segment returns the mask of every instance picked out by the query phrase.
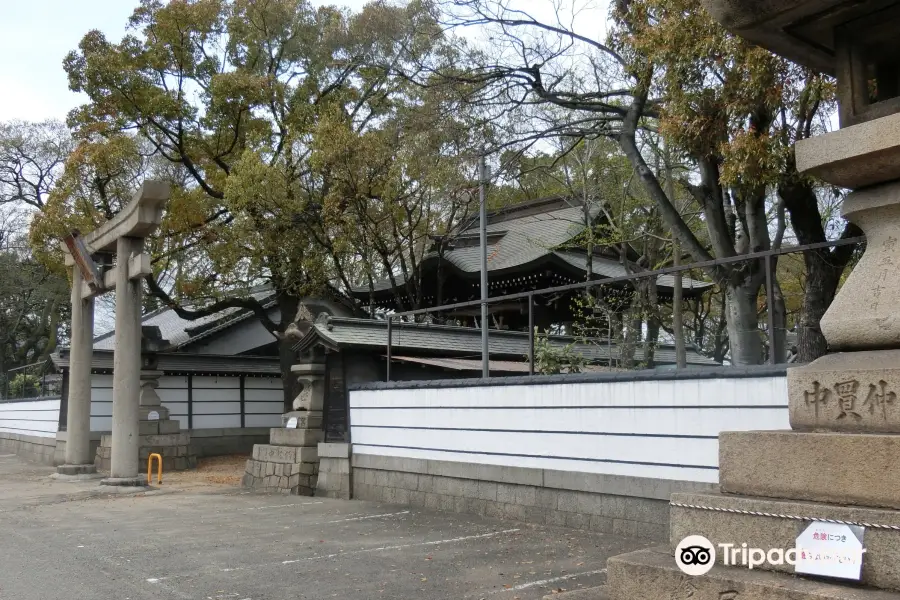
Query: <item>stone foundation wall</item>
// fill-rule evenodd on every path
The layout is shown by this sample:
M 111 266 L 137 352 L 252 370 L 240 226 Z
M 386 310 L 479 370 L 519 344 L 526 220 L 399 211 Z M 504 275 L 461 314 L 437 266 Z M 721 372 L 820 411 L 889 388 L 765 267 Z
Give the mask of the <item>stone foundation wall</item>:
M 254 446 L 252 458 L 247 461 L 245 473 L 242 479 L 242 486 L 246 488 L 255 488 L 267 491 L 276 491 L 287 494 L 312 496 L 316 487 L 318 471 L 319 471 L 317 448 L 313 446 L 278 446 L 266 444 Z M 304 430 L 290 430 L 295 434 L 304 435 Z M 269 431 L 279 432 L 278 428 Z
M 568 527 L 668 542 L 669 495 L 681 491 L 711 491 L 717 487 L 713 484 L 526 468 L 471 464 L 467 463 L 354 454 L 352 458 L 353 498 L 510 519 L 533 523 Z
M 286 494 L 312 496 L 316 486 L 318 467 L 317 463 L 285 463 L 252 459 L 247 461 L 246 471 L 242 480 L 242 486 L 248 488 L 254 488 L 266 491 L 275 491 Z
M 318 446 L 319 470 L 315 496 L 343 499 L 350 499 L 352 486 L 352 471 L 350 461 L 350 443 L 320 443 Z
M 54 455 L 53 464 L 56 465 L 61 465 L 65 463 L 65 452 L 67 441 L 67 431 L 59 431 L 56 435 L 56 450 Z M 97 448 L 99 447 L 102 434 L 101 432 L 92 432 L 89 445 L 90 456 L 96 457 Z
M 48 465 L 55 465 L 54 459 L 56 452 L 56 437 L 42 437 L 19 434 L 0 432 L 0 453 L 7 454 L 15 454 L 25 460 Z

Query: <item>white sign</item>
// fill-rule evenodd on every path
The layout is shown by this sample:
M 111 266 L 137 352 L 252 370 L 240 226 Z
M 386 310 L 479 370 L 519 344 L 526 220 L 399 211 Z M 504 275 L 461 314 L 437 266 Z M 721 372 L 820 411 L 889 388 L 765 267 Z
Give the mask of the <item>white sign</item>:
M 298 421 L 297 417 L 291 417 L 287 422 L 285 427 L 287 428 L 296 429 L 297 427 Z
M 796 558 L 795 573 L 806 574 L 846 579 L 859 580 L 861 576 L 861 569 L 864 552 L 863 544 L 864 528 L 860 526 L 829 523 L 816 521 L 807 526 L 796 540 Z
M 148 420 L 152 421 L 159 420 L 160 416 L 158 412 L 156 411 L 150 411 L 148 414 Z

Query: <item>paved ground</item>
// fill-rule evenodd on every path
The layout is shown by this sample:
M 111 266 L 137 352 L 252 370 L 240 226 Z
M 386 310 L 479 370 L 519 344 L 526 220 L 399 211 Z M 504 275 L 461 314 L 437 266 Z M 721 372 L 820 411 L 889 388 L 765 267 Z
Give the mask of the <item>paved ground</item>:
M 534 600 L 555 590 L 571 590 L 603 584 L 607 557 L 652 544 L 634 539 L 374 503 L 247 493 L 231 485 L 195 486 L 178 482 L 141 495 L 103 495 L 95 482 L 63 483 L 47 479 L 52 469 L 24 464 L 13 456 L 0 456 L 0 598 L 20 600 L 174 600 L 389 599 L 459 599 Z

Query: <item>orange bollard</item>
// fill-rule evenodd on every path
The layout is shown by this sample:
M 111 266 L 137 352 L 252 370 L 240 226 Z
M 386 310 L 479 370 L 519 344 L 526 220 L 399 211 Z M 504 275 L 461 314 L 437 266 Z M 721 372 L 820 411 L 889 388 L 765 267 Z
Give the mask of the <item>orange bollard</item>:
M 156 453 L 151 453 L 148 458 L 147 484 L 151 485 L 152 463 L 154 456 L 158 461 L 157 485 L 161 484 L 162 472 L 163 467 L 161 454 Z

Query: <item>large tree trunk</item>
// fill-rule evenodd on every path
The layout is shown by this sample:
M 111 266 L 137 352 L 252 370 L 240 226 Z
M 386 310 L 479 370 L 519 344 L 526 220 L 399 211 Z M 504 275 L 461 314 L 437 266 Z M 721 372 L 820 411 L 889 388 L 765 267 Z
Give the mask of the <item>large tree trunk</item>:
M 834 299 L 840 278 L 856 249 L 855 244 L 837 248 L 815 250 L 803 252 L 806 271 L 806 284 L 798 327 L 798 362 L 811 362 L 827 353 L 827 343 L 820 327 L 820 320 Z M 792 228 L 800 244 L 805 245 L 824 242 L 826 238 L 818 207 L 818 200 L 814 190 L 807 181 L 796 175 L 779 185 L 778 192 L 784 202 L 790 218 Z M 841 237 L 848 238 L 862 235 L 862 230 L 848 222 Z
M 779 282 L 775 279 L 773 273 L 773 294 L 774 300 L 772 309 L 775 332 L 769 332 L 770 340 L 770 347 L 769 351 L 774 355 L 774 362 L 781 365 L 787 361 L 787 346 L 786 342 L 787 322 L 787 312 L 785 299 Z
M 290 368 L 297 362 L 296 352 L 291 348 L 296 344 L 297 340 L 291 336 L 282 336 L 277 342 L 283 389 L 284 409 L 285 413 L 293 410 L 293 401 L 300 391 L 297 378 Z M 279 330 L 282 334 L 297 314 L 300 306 L 300 298 L 281 291 L 277 297 L 278 305 L 281 315 Z
M 759 282 L 754 278 L 739 284 L 728 283 L 726 287 L 726 321 L 731 353 L 731 361 L 734 366 L 761 364 L 763 358 L 762 343 L 758 326 L 757 305 L 757 299 L 760 288 Z
M 820 328 L 820 321 L 833 300 L 836 292 L 839 274 L 827 261 L 828 249 L 803 253 L 807 274 L 806 285 L 798 325 L 798 362 L 809 362 L 827 353 L 827 342 Z

